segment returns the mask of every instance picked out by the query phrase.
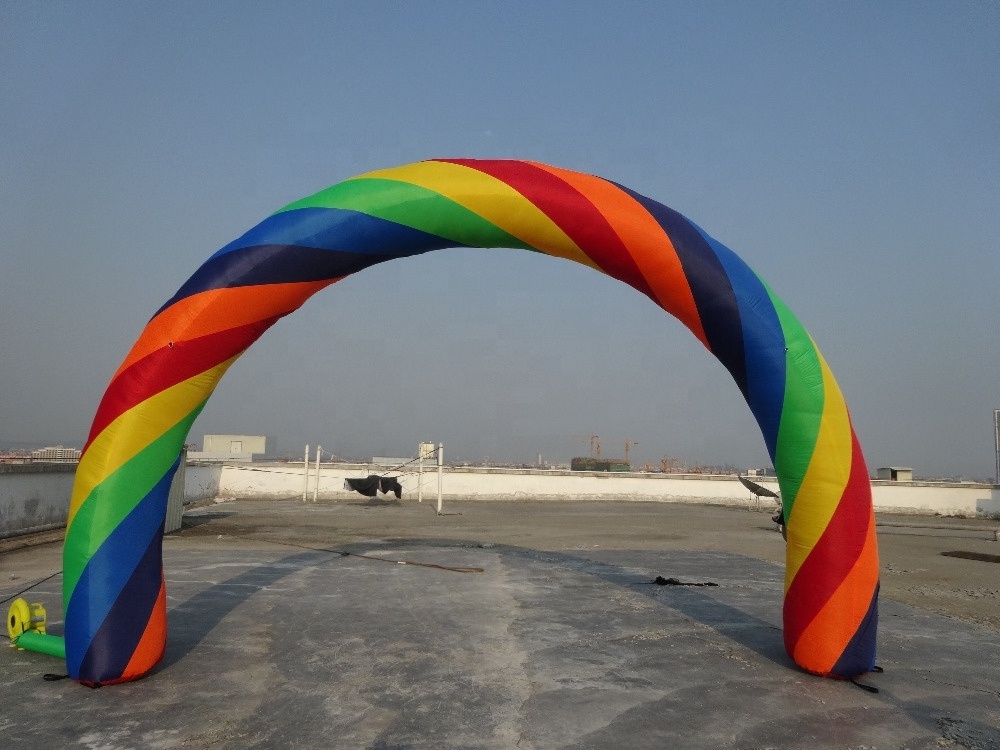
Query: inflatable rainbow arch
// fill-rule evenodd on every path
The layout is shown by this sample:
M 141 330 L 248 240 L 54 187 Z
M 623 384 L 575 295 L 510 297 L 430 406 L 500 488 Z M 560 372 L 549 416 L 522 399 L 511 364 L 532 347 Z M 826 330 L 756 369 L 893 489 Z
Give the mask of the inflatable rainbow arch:
M 69 676 L 88 685 L 135 680 L 150 671 L 164 655 L 167 629 L 161 542 L 168 489 L 189 429 L 229 366 L 277 320 L 297 309 L 316 292 L 371 265 L 447 247 L 520 248 L 575 261 L 629 284 L 681 321 L 729 371 L 757 420 L 778 475 L 788 532 L 783 636 L 788 654 L 803 670 L 822 675 L 852 679 L 874 668 L 877 615 L 878 557 L 869 476 L 843 396 L 811 337 L 769 287 L 735 254 L 678 213 L 631 190 L 601 178 L 527 161 L 440 159 L 360 175 L 283 208 L 210 257 L 154 315 L 111 380 L 98 409 L 75 479 L 64 549 L 65 649 Z

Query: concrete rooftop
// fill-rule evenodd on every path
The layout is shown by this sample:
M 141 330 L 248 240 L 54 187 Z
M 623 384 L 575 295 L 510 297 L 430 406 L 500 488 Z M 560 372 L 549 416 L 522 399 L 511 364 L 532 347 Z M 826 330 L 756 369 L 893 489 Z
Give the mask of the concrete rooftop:
M 10 747 L 117 748 L 366 748 L 377 750 L 432 748 L 715 748 L 1000 749 L 1000 567 L 988 561 L 941 555 L 950 550 L 997 556 L 996 521 L 879 516 L 883 585 L 878 673 L 859 680 L 880 692 L 802 673 L 784 653 L 780 631 L 784 549 L 767 513 L 734 508 L 658 503 L 449 502 L 438 517 L 432 503 L 369 501 L 352 502 L 236 501 L 190 509 L 183 530 L 164 539 L 170 629 L 165 660 L 143 681 L 93 690 L 68 681 L 45 682 L 41 675 L 65 671 L 62 661 L 10 648 L 0 649 L 0 734 Z M 0 600 L 60 570 L 61 543 L 24 547 L 8 541 L 0 550 Z M 51 633 L 61 633 L 61 576 L 56 574 L 23 596 L 47 605 Z M 652 585 L 657 576 L 717 587 Z

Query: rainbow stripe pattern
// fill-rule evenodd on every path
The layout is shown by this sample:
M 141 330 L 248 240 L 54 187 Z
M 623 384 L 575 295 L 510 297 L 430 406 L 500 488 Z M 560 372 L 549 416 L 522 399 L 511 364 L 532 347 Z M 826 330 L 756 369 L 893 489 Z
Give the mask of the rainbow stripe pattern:
M 373 264 L 447 247 L 519 248 L 576 261 L 631 285 L 681 321 L 730 372 L 758 422 L 779 478 L 788 531 L 783 637 L 788 654 L 803 669 L 821 675 L 851 678 L 870 671 L 874 664 L 877 615 L 878 556 L 868 471 L 841 391 L 809 334 L 769 287 L 736 255 L 677 212 L 620 185 L 597 177 L 527 161 L 440 159 L 373 172 L 352 178 L 283 208 L 210 257 L 154 315 L 111 380 L 98 409 L 76 476 L 64 549 L 65 633 L 68 673 L 83 684 L 106 684 L 141 678 L 163 657 L 166 640 L 166 598 L 160 547 L 167 495 L 188 430 L 229 366 L 277 320 L 297 309 L 316 292 Z

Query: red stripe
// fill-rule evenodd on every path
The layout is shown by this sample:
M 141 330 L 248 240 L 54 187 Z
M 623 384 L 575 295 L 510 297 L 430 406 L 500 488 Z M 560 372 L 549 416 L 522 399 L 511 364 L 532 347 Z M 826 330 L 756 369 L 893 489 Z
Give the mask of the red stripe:
M 178 341 L 154 351 L 126 368 L 110 384 L 100 404 L 83 452 L 87 450 L 92 441 L 112 422 L 122 414 L 148 398 L 211 368 L 243 351 L 279 319 L 281 315 L 185 341 Z
M 657 299 L 655 292 L 650 288 L 623 241 L 593 203 L 575 188 L 554 174 L 529 163 L 517 161 L 461 159 L 441 159 L 443 161 L 469 167 L 490 175 L 510 185 L 546 214 L 555 223 L 607 274 L 624 282 L 653 299 Z
M 852 465 L 848 482 L 829 524 L 796 575 L 786 595 L 786 605 L 784 615 L 784 638 L 789 654 L 802 634 L 837 589 L 842 584 L 860 556 L 865 544 L 871 521 L 870 482 L 858 440 L 852 428 Z

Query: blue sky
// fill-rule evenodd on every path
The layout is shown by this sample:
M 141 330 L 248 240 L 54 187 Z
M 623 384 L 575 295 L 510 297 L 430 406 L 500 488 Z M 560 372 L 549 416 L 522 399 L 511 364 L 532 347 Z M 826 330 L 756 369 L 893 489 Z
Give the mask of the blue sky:
M 282 205 L 359 173 L 426 158 L 453 156 L 528 158 L 610 178 L 683 212 L 747 261 L 789 305 L 816 340 L 845 393 L 869 466 L 911 465 L 920 476 L 994 477 L 992 410 L 1000 407 L 1000 294 L 1000 5 L 994 2 L 574 2 L 260 2 L 8 2 L 0 13 L 0 447 L 32 443 L 82 444 L 106 384 L 148 318 L 208 256 Z M 449 458 L 560 462 L 590 451 L 583 435 L 600 434 L 604 455 L 621 455 L 631 439 L 633 462 L 767 465 L 764 442 L 729 375 L 682 326 L 631 289 L 576 265 L 517 251 L 448 250 L 379 266 L 335 285 L 274 327 L 233 367 L 192 429 L 191 443 L 215 431 L 276 435 L 279 449 L 298 456 L 306 442 L 346 456 L 411 455 L 420 440 L 444 441 Z

